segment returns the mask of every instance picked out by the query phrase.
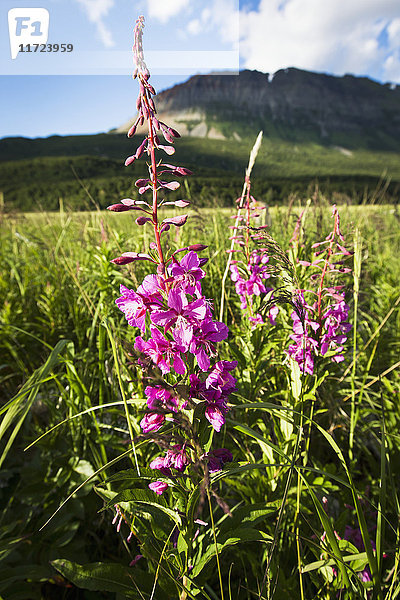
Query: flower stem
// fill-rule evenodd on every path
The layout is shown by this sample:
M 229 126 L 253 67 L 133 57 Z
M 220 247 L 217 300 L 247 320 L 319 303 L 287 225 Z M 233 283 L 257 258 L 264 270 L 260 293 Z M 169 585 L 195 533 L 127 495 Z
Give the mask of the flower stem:
M 160 237 L 158 222 L 158 217 L 157 210 L 158 212 L 157 167 L 155 153 L 154 134 L 153 123 L 151 113 L 149 113 L 148 125 L 149 129 L 150 150 L 151 164 L 151 181 L 153 188 L 152 215 L 155 239 L 163 277 L 165 274 L 165 262 Z

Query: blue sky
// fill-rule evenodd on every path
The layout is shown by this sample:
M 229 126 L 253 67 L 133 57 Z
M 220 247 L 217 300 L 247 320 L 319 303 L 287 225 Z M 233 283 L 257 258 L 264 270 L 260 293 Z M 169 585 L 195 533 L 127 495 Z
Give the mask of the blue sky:
M 144 14 L 146 18 L 144 45 L 153 74 L 152 83 L 160 90 L 185 80 L 194 72 L 207 72 L 210 61 L 230 58 L 224 68 L 232 67 L 232 57 L 240 56 L 240 67 L 272 72 L 290 66 L 340 75 L 347 73 L 370 76 L 378 81 L 400 83 L 400 2 L 396 0 L 56 0 L 2 0 L 0 10 L 0 74 L 1 93 L 0 98 L 0 137 L 22 135 L 29 137 L 106 131 L 124 122 L 134 115 L 137 85 L 129 76 L 131 60 L 132 30 L 137 14 Z M 69 55 L 19 55 L 15 61 L 11 61 L 8 35 L 7 14 L 10 8 L 46 7 L 50 14 L 49 43 L 74 43 L 74 52 Z M 35 75 L 42 72 L 85 73 L 81 75 Z M 24 75 L 5 75 L 19 70 Z M 168 67 L 161 63 L 166 56 Z M 118 71 L 121 75 L 107 75 Z

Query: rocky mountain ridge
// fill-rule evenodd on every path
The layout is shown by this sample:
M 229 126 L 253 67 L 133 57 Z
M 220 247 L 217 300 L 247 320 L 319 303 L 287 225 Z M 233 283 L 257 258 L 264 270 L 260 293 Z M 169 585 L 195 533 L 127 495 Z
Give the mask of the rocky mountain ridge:
M 341 147 L 345 149 L 364 148 L 394 151 L 400 151 L 400 86 L 381 84 L 366 77 L 347 75 L 340 77 L 289 68 L 271 75 L 255 71 L 244 70 L 238 75 L 195 75 L 185 82 L 159 93 L 155 99 L 160 119 L 177 128 L 182 135 L 238 140 L 263 128 L 265 136 L 296 142 L 310 142 Z M 119 133 L 126 132 L 134 119 L 113 131 Z

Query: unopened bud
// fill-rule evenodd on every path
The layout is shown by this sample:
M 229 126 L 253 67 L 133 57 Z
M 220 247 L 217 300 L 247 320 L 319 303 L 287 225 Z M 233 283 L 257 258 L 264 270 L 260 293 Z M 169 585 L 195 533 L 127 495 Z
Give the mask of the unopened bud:
M 188 217 L 188 215 L 181 215 L 174 217 L 165 219 L 162 223 L 165 224 L 173 225 L 177 227 L 183 226 L 186 222 Z
M 130 207 L 123 204 L 117 203 L 119 204 L 114 204 L 107 207 L 107 211 L 108 210 L 115 212 L 122 212 L 131 210 L 131 208 Z
M 171 135 L 176 138 L 180 138 L 181 137 L 178 131 L 177 131 L 171 127 L 168 127 L 168 130 Z
M 135 132 L 136 132 L 137 126 L 135 123 L 129 130 L 127 134 L 127 138 L 128 136 L 129 138 L 134 136 Z
M 208 248 L 208 246 L 203 244 L 195 244 L 189 246 L 188 249 L 195 252 L 200 252 Z
M 177 181 L 173 181 L 171 182 L 160 182 L 161 187 L 174 191 L 180 187 L 180 185 Z
M 144 179 L 142 178 L 135 181 L 135 186 L 138 187 L 142 187 L 148 184 L 149 183 L 149 179 Z
M 136 219 L 136 224 L 139 225 L 144 225 L 146 222 L 151 221 L 151 218 L 149 217 L 141 216 Z
M 169 146 L 161 145 L 159 143 L 158 148 L 163 150 L 169 155 L 171 155 L 175 153 L 175 149 L 173 146 Z
M 170 133 L 168 129 L 164 127 L 161 127 L 162 131 L 164 137 L 167 142 L 172 143 L 174 142 L 174 136 Z
M 136 155 L 133 155 L 129 157 L 125 160 L 125 166 L 128 166 L 133 163 L 136 159 L 137 158 Z

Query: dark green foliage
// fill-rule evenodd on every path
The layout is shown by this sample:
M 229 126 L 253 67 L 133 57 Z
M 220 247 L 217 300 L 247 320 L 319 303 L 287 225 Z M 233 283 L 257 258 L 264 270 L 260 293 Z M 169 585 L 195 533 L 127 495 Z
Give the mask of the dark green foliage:
M 142 165 L 133 163 L 128 169 L 123 164 L 125 157 L 132 153 L 141 140 L 137 135 L 132 141 L 120 134 L 100 134 L 89 136 L 55 136 L 44 139 L 7 138 L 0 141 L 0 190 L 4 195 L 6 210 L 58 210 L 61 201 L 72 210 L 93 210 L 96 206 L 103 208 L 137 192 L 133 182 L 144 174 Z M 270 205 L 286 202 L 289 194 L 313 194 L 316 186 L 327 195 L 334 195 L 338 201 L 359 202 L 365 197 L 380 196 L 389 201 L 398 196 L 400 181 L 399 157 L 398 153 L 355 150 L 346 156 L 339 148 L 303 142 L 296 145 L 284 141 L 266 137 L 261 148 L 254 171 L 253 195 Z M 191 193 L 199 207 L 216 206 L 232 206 L 239 192 L 253 139 L 248 132 L 241 142 L 196 138 L 182 138 L 173 158 L 175 164 L 183 164 L 195 172 L 189 182 Z M 170 195 L 177 200 L 188 195 L 183 188 Z

